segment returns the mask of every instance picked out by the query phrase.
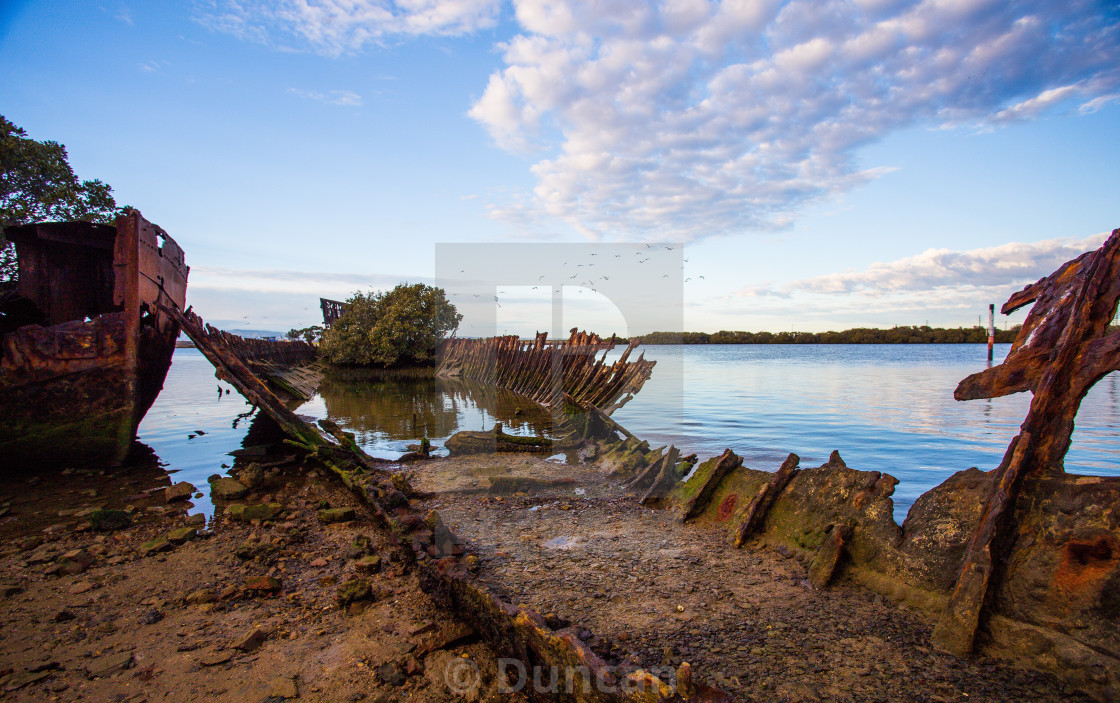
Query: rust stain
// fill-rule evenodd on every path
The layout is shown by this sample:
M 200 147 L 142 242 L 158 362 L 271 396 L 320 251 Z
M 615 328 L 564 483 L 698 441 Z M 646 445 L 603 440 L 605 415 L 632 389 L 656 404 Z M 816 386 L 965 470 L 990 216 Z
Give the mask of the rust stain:
M 1112 534 L 1103 534 L 1094 539 L 1068 542 L 1062 547 L 1062 558 L 1052 580 L 1052 588 L 1066 592 L 1070 596 L 1084 593 L 1108 578 L 1120 563 L 1120 544 Z
M 726 521 L 732 516 L 737 500 L 738 495 L 733 493 L 727 496 L 721 503 L 718 508 L 718 513 L 720 521 Z

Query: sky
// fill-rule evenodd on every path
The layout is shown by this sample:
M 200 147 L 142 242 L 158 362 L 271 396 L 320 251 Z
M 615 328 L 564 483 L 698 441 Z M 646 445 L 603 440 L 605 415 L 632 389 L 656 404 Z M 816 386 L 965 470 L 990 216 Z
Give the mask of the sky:
M 627 336 L 655 329 L 809 331 L 895 325 L 974 326 L 1012 293 L 1100 243 L 1120 222 L 1120 15 L 1116 3 L 982 0 L 668 0 L 661 2 L 538 0 L 199 0 L 192 2 L 0 1 L 0 113 L 38 139 L 62 142 L 79 177 L 107 181 L 119 203 L 135 206 L 182 244 L 192 268 L 187 300 L 207 321 L 228 329 L 285 330 L 320 323 L 318 301 L 408 282 L 441 284 L 467 315 L 460 334 L 519 333 L 580 327 Z M 998 326 L 1022 321 L 997 315 Z

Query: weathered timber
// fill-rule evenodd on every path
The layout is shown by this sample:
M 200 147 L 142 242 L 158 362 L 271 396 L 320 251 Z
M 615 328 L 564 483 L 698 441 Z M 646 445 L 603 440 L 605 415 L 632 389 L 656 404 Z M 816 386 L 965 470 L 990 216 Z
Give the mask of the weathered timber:
M 843 524 L 835 524 L 826 529 L 826 536 L 809 567 L 808 574 L 810 583 L 817 589 L 826 588 L 833 578 L 844 554 L 844 548 L 851 535 L 851 526 Z
M 686 522 L 699 514 L 706 508 L 719 485 L 725 476 L 734 469 L 742 465 L 743 460 L 731 450 L 727 448 L 720 457 L 711 459 L 697 469 L 697 475 L 693 477 L 696 484 L 693 493 L 685 498 L 679 510 L 679 518 L 680 522 Z
M 20 274 L 16 290 L 0 291 L 0 464 L 11 466 L 30 461 L 37 465 L 91 462 L 118 463 L 127 455 L 139 423 L 159 393 L 171 362 L 178 326 L 156 307 L 161 302 L 184 304 L 188 271 L 181 248 L 162 229 L 144 219 L 138 210 L 129 210 L 111 226 L 84 222 L 46 222 L 5 228 L 5 236 L 15 243 Z
M 800 459 L 798 455 L 790 453 L 770 480 L 761 487 L 744 510 L 737 520 L 738 526 L 732 543 L 736 548 L 741 547 L 749 536 L 757 530 L 765 518 L 767 512 L 773 504 L 779 494 L 784 490 L 798 470 Z
M 1056 272 L 1012 296 L 1002 308 L 1004 315 L 1029 303 L 1035 303 L 1003 364 L 965 379 L 957 388 L 955 398 L 996 397 L 1029 389 L 1035 393 L 1019 436 L 1012 441 L 996 475 L 963 561 L 951 598 L 934 632 L 934 643 L 942 650 L 960 655 L 970 652 L 997 572 L 1014 539 L 1013 517 L 1023 477 L 1062 473 L 1064 456 L 1069 447 L 1075 417 L 1084 395 L 1104 375 L 1120 368 L 1120 359 L 1115 352 L 1120 345 L 1120 333 L 1107 334 L 1120 300 L 1120 229 L 1114 231 L 1101 248 L 1064 264 Z
M 660 502 L 666 497 L 672 488 L 681 479 L 676 470 L 680 453 L 676 446 L 670 446 L 665 454 L 646 474 L 651 477 L 648 483 L 648 487 L 639 500 L 643 505 L 652 505 Z M 644 478 L 637 485 L 646 483 Z
M 536 453 L 551 452 L 556 449 L 557 444 L 554 440 L 544 437 L 510 435 L 503 432 L 502 423 L 496 423 L 490 432 L 472 431 L 461 431 L 448 438 L 445 442 L 445 446 L 451 456 L 475 454 L 485 454 L 499 452 L 525 452 Z
M 538 333 L 533 340 L 521 340 L 516 335 L 481 339 L 449 339 L 440 346 L 437 376 L 454 376 L 510 389 L 548 407 L 558 407 L 567 397 L 580 406 L 589 405 L 610 413 L 639 391 L 651 374 L 655 362 L 645 360 L 642 355 L 635 362 L 628 359 L 640 340 L 631 340 L 619 360 L 606 366 L 606 356 L 615 345 L 615 337 L 609 340 L 572 328 L 569 339 L 563 342 L 548 342 L 546 333 Z M 599 351 L 603 356 L 596 360 Z

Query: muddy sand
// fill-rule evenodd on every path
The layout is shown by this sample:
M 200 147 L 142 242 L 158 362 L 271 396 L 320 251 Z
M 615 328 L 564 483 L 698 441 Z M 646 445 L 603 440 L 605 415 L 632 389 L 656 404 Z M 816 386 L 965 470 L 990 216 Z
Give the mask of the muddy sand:
M 207 526 L 190 517 L 189 495 L 168 503 L 169 474 L 154 464 L 130 469 L 71 471 L 0 478 L 0 701 L 390 701 L 525 700 L 498 687 L 498 654 L 459 618 L 426 595 L 402 551 L 343 486 L 321 473 L 289 462 L 241 479 L 255 488 L 225 500 L 212 493 L 218 514 Z M 732 550 L 720 531 L 677 523 L 669 512 L 643 508 L 594 465 L 572 465 L 535 456 L 505 454 L 425 461 L 403 467 L 422 497 L 412 500 L 417 512 L 435 510 L 478 558 L 477 578 L 510 602 L 529 605 L 554 623 L 579 625 L 581 638 L 608 661 L 668 670 L 689 661 L 696 677 L 744 701 L 1069 701 L 1081 698 L 1052 677 L 986 657 L 962 660 L 936 653 L 930 646 L 931 621 L 842 578 L 827 590 L 812 590 L 799 560 L 757 544 Z M 472 686 L 462 684 L 463 659 L 481 673 Z

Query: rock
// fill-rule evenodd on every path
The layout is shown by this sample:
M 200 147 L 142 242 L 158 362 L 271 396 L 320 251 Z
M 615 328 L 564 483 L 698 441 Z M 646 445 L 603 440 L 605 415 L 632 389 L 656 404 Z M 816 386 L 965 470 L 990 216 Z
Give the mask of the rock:
M 282 584 L 280 580 L 274 577 L 268 576 L 255 576 L 245 579 L 245 589 L 260 594 L 265 594 L 278 592 L 281 588 Z
M 189 605 L 195 605 L 215 602 L 217 598 L 213 591 L 206 589 L 199 589 L 188 594 L 185 598 L 185 602 Z
M 171 531 L 166 535 L 166 539 L 172 544 L 179 545 L 195 538 L 197 534 L 197 529 L 193 527 L 182 527 Z
M 72 575 L 84 572 L 93 562 L 93 558 L 84 550 L 80 549 L 76 549 L 65 553 L 56 560 L 61 573 L 68 575 Z
M 326 558 L 320 557 L 313 560 L 309 563 L 309 566 L 316 568 L 327 566 L 329 562 Z
M 243 521 L 261 520 L 261 521 L 277 519 L 286 508 L 280 503 L 268 503 L 266 504 L 233 504 L 229 506 L 228 511 L 229 516 L 233 519 Z
M 95 585 L 89 581 L 82 581 L 74 584 L 67 590 L 71 595 L 76 595 L 87 592 L 94 589 Z
M 339 508 L 330 508 L 318 511 L 317 516 L 320 522 L 327 524 L 347 522 L 354 520 L 356 516 L 354 508 L 350 507 L 341 507 Z
M 133 655 L 130 651 L 103 656 L 95 659 L 86 664 L 85 668 L 90 678 L 104 678 L 127 669 L 131 667 L 133 663 Z
M 133 523 L 130 514 L 122 510 L 98 510 L 93 512 L 88 516 L 94 530 L 104 532 L 114 531 L 127 528 Z
M 399 687 L 406 681 L 405 676 L 398 664 L 394 662 L 388 662 L 377 667 L 375 671 L 379 679 L 384 683 L 390 686 Z
M 237 649 L 246 652 L 256 651 L 271 635 L 271 631 L 259 628 L 254 628 L 240 639 L 237 643 L 232 646 Z
M 374 574 L 381 570 L 381 560 L 379 556 L 370 555 L 361 557 L 354 562 L 354 566 L 359 573 L 368 574 Z
M 222 652 L 209 652 L 203 655 L 199 660 L 199 665 L 203 667 L 210 667 L 224 664 L 230 661 L 232 657 L 232 653 L 228 651 Z
M 22 592 L 24 590 L 21 586 L 14 584 L 0 584 L 0 598 L 7 598 Z
M 173 546 L 164 535 L 150 541 L 144 543 L 139 546 L 138 551 L 145 556 L 157 553 L 173 550 Z
M 243 485 L 250 489 L 255 489 L 262 485 L 264 481 L 264 471 L 260 464 L 253 462 L 239 472 L 237 478 Z
M 353 541 L 346 551 L 346 556 L 351 559 L 357 559 L 361 557 L 372 553 L 372 541 L 368 536 L 359 534 L 354 537 Z
M 42 671 L 31 671 L 17 672 L 9 677 L 4 684 L 4 691 L 11 692 L 42 680 L 50 676 L 52 672 L 48 670 Z
M 299 697 L 299 693 L 297 681 L 297 677 L 293 676 L 282 676 L 273 679 L 269 684 L 268 699 L 282 698 L 283 699 L 294 699 Z
M 165 502 L 169 503 L 177 501 L 189 499 L 196 490 L 193 485 L 186 481 L 182 481 L 164 489 L 164 494 Z
M 232 500 L 240 498 L 246 495 L 250 491 L 247 487 L 236 479 L 227 477 L 220 477 L 210 482 L 212 498 L 223 500 Z
M 146 612 L 139 617 L 138 622 L 143 625 L 149 625 L 157 623 L 165 617 L 159 609 L 153 609 Z
M 365 579 L 353 579 L 345 583 L 338 588 L 336 595 L 336 601 L 340 607 L 345 607 L 354 602 L 365 600 L 373 600 L 373 588 L 369 581 Z
M 186 521 L 187 526 L 202 527 L 206 525 L 206 518 L 204 514 L 200 513 L 196 513 L 189 516 Z

